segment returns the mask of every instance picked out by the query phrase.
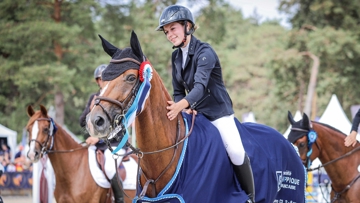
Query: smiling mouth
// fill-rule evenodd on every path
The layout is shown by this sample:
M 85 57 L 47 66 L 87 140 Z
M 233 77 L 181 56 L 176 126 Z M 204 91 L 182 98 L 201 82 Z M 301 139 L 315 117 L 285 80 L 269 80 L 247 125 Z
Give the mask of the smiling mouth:
M 177 42 L 176 41 L 176 37 L 173 38 L 169 40 L 172 42 L 173 43 Z

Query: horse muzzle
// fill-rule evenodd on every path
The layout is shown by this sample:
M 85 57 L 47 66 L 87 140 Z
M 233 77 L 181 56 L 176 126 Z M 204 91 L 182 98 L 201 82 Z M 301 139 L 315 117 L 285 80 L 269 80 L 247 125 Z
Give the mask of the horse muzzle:
M 107 136 L 111 131 L 111 125 L 109 120 L 108 120 L 106 115 L 100 112 L 91 112 L 87 117 L 87 123 L 86 128 L 89 133 L 92 137 L 102 138 L 107 137 Z
M 33 150 L 29 150 L 27 154 L 27 156 L 30 160 L 32 163 L 36 163 L 40 160 L 41 156 L 41 152 L 37 150 L 31 151 Z

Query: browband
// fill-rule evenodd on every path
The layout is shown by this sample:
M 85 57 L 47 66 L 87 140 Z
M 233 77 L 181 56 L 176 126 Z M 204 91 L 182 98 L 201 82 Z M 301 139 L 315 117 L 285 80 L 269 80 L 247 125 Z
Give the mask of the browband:
M 303 132 L 307 132 L 305 133 L 309 132 L 309 130 L 305 130 L 300 128 L 291 128 L 291 130 Z
M 111 58 L 110 63 L 120 64 L 118 63 L 126 62 L 130 61 L 135 63 L 139 65 L 142 63 L 132 58 L 124 58 L 122 59 L 112 59 Z

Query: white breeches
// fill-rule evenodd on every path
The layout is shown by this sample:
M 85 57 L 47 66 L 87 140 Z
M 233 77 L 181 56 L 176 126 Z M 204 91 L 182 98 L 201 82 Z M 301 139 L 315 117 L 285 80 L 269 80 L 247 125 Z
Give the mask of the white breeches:
M 106 174 L 109 179 L 112 179 L 116 173 L 115 167 L 115 159 L 114 161 L 113 155 L 109 149 L 107 149 L 104 151 L 105 161 L 105 166 L 104 164 L 105 172 Z M 117 160 L 117 166 L 116 168 L 118 168 L 122 160 L 123 156 L 114 156 L 114 157 L 118 157 Z M 125 149 L 121 149 L 116 153 L 120 155 L 121 155 L 126 153 Z M 114 149 L 117 147 L 111 147 Z
M 244 161 L 245 155 L 245 151 L 237 128 L 234 120 L 234 116 L 233 114 L 231 115 L 222 117 L 216 120 L 210 122 L 219 130 L 219 131 L 221 135 L 223 143 L 230 158 L 231 162 L 235 165 L 242 165 Z

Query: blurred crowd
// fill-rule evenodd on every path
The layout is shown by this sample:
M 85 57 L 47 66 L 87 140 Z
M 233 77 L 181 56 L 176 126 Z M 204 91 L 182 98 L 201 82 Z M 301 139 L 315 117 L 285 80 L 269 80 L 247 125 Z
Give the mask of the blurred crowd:
M 26 156 L 26 153 L 23 146 L 21 144 L 15 151 L 15 156 L 14 161 L 11 161 L 11 157 L 12 153 L 14 153 L 9 146 L 5 143 L 1 143 L 0 154 L 0 162 L 1 160 L 0 169 L 4 172 L 21 172 L 29 170 L 31 171 L 32 169 L 32 165 L 30 161 Z

